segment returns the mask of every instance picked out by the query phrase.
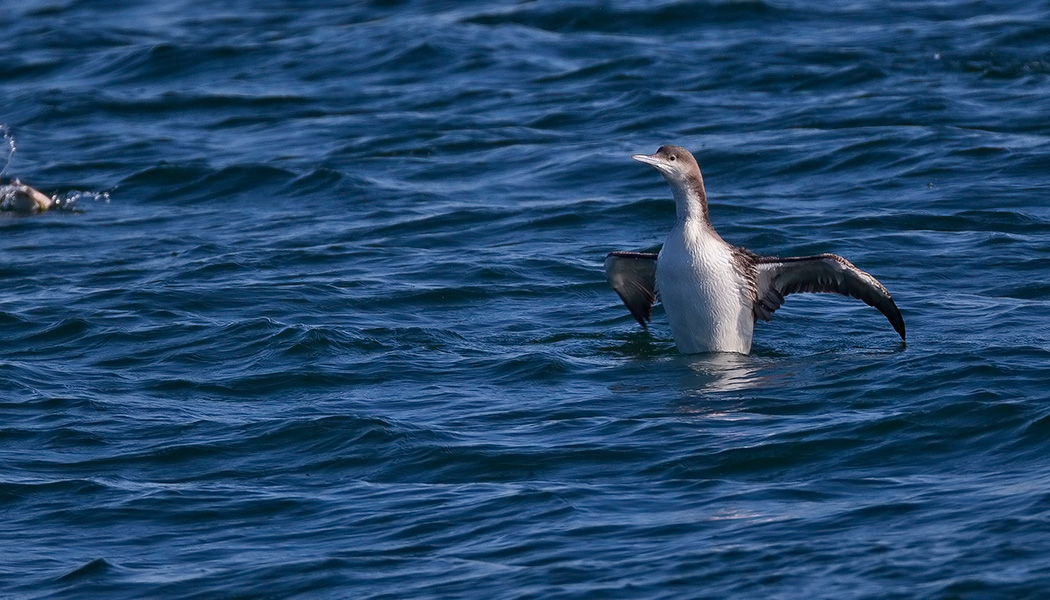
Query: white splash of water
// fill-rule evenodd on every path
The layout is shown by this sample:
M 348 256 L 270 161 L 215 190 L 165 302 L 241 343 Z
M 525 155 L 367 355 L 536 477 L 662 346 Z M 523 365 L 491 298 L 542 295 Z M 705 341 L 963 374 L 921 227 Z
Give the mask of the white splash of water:
M 2 169 L 0 169 L 0 179 L 1 181 L 10 164 L 16 151 L 15 139 L 11 133 L 9 127 L 5 124 L 0 124 L 0 145 L 8 147 L 6 160 Z
M 61 210 L 76 212 L 82 212 L 83 208 L 77 205 L 78 203 L 95 202 L 110 203 L 110 194 L 106 192 L 76 191 L 70 191 L 62 195 L 53 195 L 54 207 Z

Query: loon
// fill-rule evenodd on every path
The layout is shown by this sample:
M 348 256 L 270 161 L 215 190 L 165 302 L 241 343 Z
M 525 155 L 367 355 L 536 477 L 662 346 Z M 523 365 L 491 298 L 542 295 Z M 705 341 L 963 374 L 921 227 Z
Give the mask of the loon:
M 52 207 L 53 202 L 50 197 L 36 189 L 22 183 L 16 179 L 12 183 L 0 185 L 0 211 L 8 211 L 23 214 L 33 214 L 45 212 Z
M 801 292 L 825 292 L 854 297 L 879 310 L 904 341 L 905 326 L 902 316 L 890 293 L 876 278 L 836 254 L 784 258 L 759 255 L 745 248 L 730 245 L 721 238 L 710 222 L 704 185 L 699 166 L 691 153 L 683 147 L 664 145 L 653 155 L 637 154 L 630 157 L 657 169 L 671 186 L 676 205 L 676 221 L 659 253 L 611 252 L 604 261 L 608 281 L 643 328 L 651 318 L 652 307 L 658 297 L 663 305 L 676 346 L 683 353 L 723 352 L 750 353 L 754 326 L 758 319 L 769 320 L 789 294 Z

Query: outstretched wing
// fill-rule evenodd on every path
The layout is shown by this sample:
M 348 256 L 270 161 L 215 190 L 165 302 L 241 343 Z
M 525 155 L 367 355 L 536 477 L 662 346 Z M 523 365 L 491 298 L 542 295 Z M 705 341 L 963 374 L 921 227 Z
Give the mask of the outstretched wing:
M 647 322 L 651 320 L 652 307 L 656 299 L 655 277 L 658 254 L 626 252 L 613 252 L 606 256 L 604 265 L 608 281 L 632 314 L 643 328 L 647 328 Z
M 755 305 L 755 317 L 768 321 L 772 315 L 783 303 L 786 296 L 793 293 L 806 292 L 834 293 L 859 299 L 880 311 L 889 321 L 901 338 L 905 340 L 905 325 L 901 314 L 890 294 L 878 280 L 868 273 L 859 269 L 843 257 L 831 253 L 816 256 L 788 258 L 756 257 L 757 299 Z

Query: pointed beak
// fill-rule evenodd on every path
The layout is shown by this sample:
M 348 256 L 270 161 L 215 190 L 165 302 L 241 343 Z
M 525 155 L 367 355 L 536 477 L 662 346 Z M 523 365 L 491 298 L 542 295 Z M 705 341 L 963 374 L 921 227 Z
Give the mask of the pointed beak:
M 653 155 L 635 154 L 630 157 L 637 161 L 656 167 L 662 162 Z
M 672 169 L 664 160 L 653 155 L 635 154 L 630 157 L 635 160 L 651 166 L 658 170 L 661 174 L 668 175 L 672 172 Z

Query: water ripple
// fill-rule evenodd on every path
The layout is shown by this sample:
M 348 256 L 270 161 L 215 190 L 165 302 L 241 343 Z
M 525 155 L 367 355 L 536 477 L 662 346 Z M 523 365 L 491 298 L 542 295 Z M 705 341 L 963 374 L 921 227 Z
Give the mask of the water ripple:
M 0 40 L 5 178 L 19 178 L 59 200 L 62 209 L 28 218 L 0 218 L 0 351 L 1 537 L 17 551 L 0 566 L 0 595 L 23 597 L 513 597 L 1039 597 L 1047 585 L 1047 413 L 1050 214 L 1043 201 L 1050 144 L 1045 116 L 1047 9 L 1039 5 L 953 2 L 883 6 L 719 1 L 638 3 L 371 3 L 306 7 L 278 1 L 255 6 L 221 0 L 113 7 L 85 1 L 14 4 Z M 687 145 L 703 167 L 712 220 L 726 240 L 772 256 L 838 252 L 883 280 L 906 315 L 910 339 L 903 345 L 878 313 L 850 299 L 794 294 L 771 322 L 759 324 L 751 356 L 683 356 L 675 350 L 662 306 L 643 332 L 605 283 L 601 262 L 609 250 L 658 250 L 674 219 L 673 200 L 659 175 L 628 157 L 668 143 Z

